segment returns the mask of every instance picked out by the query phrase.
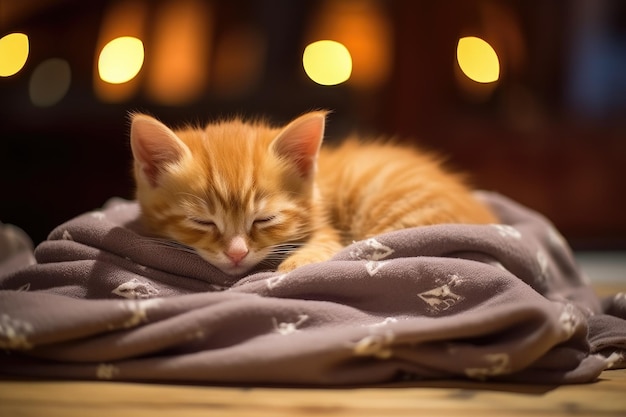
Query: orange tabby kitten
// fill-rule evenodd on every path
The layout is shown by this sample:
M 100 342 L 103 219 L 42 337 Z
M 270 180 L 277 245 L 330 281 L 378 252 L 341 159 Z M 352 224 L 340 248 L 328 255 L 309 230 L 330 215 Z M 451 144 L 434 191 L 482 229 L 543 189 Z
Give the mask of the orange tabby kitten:
M 279 254 L 285 257 L 278 270 L 288 271 L 305 264 L 326 260 L 352 241 L 403 228 L 440 223 L 491 223 L 497 221 L 488 209 L 476 200 L 460 178 L 445 171 L 433 157 L 408 147 L 381 143 L 360 143 L 353 138 L 336 148 L 321 148 L 326 112 L 311 112 L 296 119 L 283 128 L 274 128 L 260 122 L 245 122 L 238 119 L 210 124 L 203 128 L 171 129 L 150 116 L 139 114 L 132 115 L 131 139 L 137 195 L 144 223 L 157 235 L 183 244 L 195 250 L 200 256 L 227 274 L 236 275 L 244 274 L 264 260 L 275 260 Z

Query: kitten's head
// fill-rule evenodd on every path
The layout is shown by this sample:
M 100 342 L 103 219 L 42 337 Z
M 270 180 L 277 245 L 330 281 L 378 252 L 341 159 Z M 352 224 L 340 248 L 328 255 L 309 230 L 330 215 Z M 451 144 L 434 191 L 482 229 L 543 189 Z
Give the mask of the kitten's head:
M 210 124 L 203 128 L 186 128 L 174 131 L 150 116 L 139 114 L 132 115 L 131 144 L 134 161 L 134 172 L 137 190 L 136 195 L 141 206 L 144 223 L 156 234 L 191 247 L 203 258 L 226 273 L 233 275 L 243 274 L 263 260 L 279 253 L 285 244 L 302 242 L 309 236 L 317 221 L 314 212 L 314 182 L 317 157 L 323 136 L 325 120 L 325 112 L 312 112 L 299 117 L 283 128 L 272 128 L 261 122 L 248 123 L 238 119 Z

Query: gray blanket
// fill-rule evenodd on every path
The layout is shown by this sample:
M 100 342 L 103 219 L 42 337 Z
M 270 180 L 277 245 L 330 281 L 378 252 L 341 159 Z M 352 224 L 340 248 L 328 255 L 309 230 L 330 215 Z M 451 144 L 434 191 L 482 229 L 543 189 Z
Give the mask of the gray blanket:
M 626 295 L 620 294 L 600 302 L 579 270 L 565 241 L 548 220 L 500 195 L 480 193 L 500 216 L 501 225 L 439 225 L 397 231 L 353 244 L 327 262 L 305 266 L 286 274 L 260 270 L 241 279 L 230 278 L 195 255 L 146 236 L 137 222 L 137 203 L 113 199 L 102 210 L 84 214 L 58 227 L 34 251 L 36 263 L 17 268 L 14 263 L 0 274 L 0 373 L 5 375 L 59 378 L 240 384 L 362 385 L 411 380 L 458 378 L 535 383 L 573 383 L 593 381 L 605 368 L 626 366 Z

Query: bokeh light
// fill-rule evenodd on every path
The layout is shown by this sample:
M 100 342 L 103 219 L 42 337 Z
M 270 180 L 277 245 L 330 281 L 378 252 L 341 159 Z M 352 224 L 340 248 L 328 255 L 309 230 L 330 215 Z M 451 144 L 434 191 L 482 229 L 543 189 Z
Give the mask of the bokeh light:
M 67 61 L 59 58 L 51 58 L 40 63 L 35 69 L 30 77 L 29 86 L 29 92 L 30 98 L 33 104 L 40 107 L 49 107 L 59 102 L 68 92 L 71 82 L 71 70 Z
M 336 85 L 344 82 L 348 80 L 352 71 L 352 59 L 349 51 L 344 45 L 338 42 L 330 40 L 320 40 L 310 44 L 305 48 L 303 56 L 303 64 L 306 74 L 315 82 L 322 85 Z
M 459 66 L 465 75 L 472 80 L 479 83 L 491 83 L 499 80 L 500 68 L 499 60 L 495 51 L 489 43 L 477 37 L 464 37 L 459 40 L 457 48 L 457 59 Z
M 350 86 L 362 91 L 371 90 L 382 87 L 391 75 L 395 45 L 393 41 L 394 30 L 392 26 L 389 11 L 384 3 L 376 0 L 321 0 L 311 15 L 310 25 L 304 36 L 303 41 L 305 46 L 314 41 L 322 39 L 331 39 L 342 44 L 348 49 L 352 63 L 352 68 L 348 82 Z
M 98 69 L 100 77 L 103 81 L 113 84 L 119 84 L 127 82 L 134 78 L 138 74 L 142 67 L 144 59 L 144 49 L 142 41 L 134 37 L 124 36 L 112 40 L 103 47 L 98 60 Z
M 29 43 L 27 35 L 20 33 L 12 33 L 0 38 L 0 76 L 5 77 L 12 76 L 21 70 L 26 63 L 29 53 Z
M 150 53 L 146 60 L 147 68 L 145 89 L 147 96 L 156 103 L 170 106 L 188 104 L 201 96 L 210 76 L 211 66 L 213 31 L 213 4 L 202 0 L 170 0 L 159 4 L 151 18 L 155 29 L 150 40 Z

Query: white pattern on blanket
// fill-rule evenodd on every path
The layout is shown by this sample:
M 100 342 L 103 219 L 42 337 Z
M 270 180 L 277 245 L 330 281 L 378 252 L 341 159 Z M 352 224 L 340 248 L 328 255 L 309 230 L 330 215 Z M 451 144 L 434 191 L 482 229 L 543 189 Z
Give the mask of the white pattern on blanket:
M 282 275 L 272 271 L 257 271 L 240 279 L 228 276 L 193 254 L 147 237 L 139 224 L 137 203 L 115 199 L 100 211 L 84 214 L 58 227 L 34 251 L 36 262 L 0 271 L 0 372 L 7 375 L 65 378 L 251 384 L 349 385 L 383 383 L 409 379 L 469 378 L 540 383 L 572 383 L 593 381 L 604 368 L 626 367 L 626 298 L 617 296 L 600 302 L 579 271 L 565 240 L 544 217 L 497 194 L 478 193 L 498 213 L 502 225 L 438 225 L 402 230 L 352 244 L 328 262 L 308 265 Z

